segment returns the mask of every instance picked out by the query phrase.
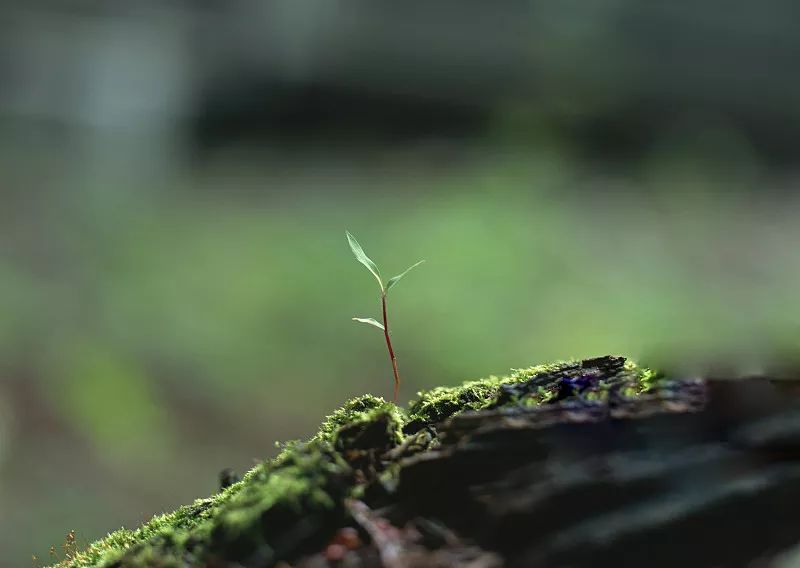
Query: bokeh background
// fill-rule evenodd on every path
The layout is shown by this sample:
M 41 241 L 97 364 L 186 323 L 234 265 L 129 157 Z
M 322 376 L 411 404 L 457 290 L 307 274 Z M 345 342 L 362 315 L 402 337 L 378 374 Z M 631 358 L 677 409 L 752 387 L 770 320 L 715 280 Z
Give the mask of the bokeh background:
M 327 412 L 364 391 L 391 397 L 391 372 L 379 332 L 350 322 L 350 316 L 378 316 L 377 289 L 370 275 L 350 255 L 343 232 L 349 228 L 389 276 L 422 258 L 428 261 L 393 290 L 390 308 L 406 402 L 417 390 L 557 358 L 620 352 L 687 372 L 712 363 L 752 372 L 792 358 L 800 340 L 800 239 L 797 144 L 800 134 L 800 16 L 795 2 L 503 1 L 163 1 L 43 1 L 0 4 L 0 566 L 28 566 L 73 529 L 82 543 L 215 491 L 219 471 L 229 466 L 241 472 L 275 451 L 273 442 L 308 436 Z

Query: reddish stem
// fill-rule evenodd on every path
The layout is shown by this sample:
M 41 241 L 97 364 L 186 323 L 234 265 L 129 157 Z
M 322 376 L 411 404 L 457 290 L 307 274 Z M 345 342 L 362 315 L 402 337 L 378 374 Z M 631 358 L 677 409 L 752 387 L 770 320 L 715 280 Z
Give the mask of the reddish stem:
M 400 380 L 398 368 L 390 337 L 387 315 L 386 298 L 385 290 L 381 296 L 383 321 L 384 329 L 384 334 L 388 350 L 392 365 L 394 376 L 394 402 L 396 403 L 398 399 L 398 395 Z

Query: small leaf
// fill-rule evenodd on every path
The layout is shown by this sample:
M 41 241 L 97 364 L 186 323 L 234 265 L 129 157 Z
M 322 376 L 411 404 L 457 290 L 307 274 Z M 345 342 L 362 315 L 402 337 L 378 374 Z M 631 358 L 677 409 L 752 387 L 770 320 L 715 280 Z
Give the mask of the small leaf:
M 385 329 L 383 325 L 379 322 L 373 318 L 360 318 L 354 317 L 353 320 L 354 321 L 371 325 L 380 329 L 383 330 Z
M 408 268 L 400 274 L 389 279 L 386 286 L 387 291 L 409 272 L 414 268 L 425 262 L 425 260 L 421 260 Z
M 378 282 L 382 291 L 385 289 L 377 267 L 375 263 L 365 254 L 361 246 L 352 234 L 348 231 L 346 231 L 347 240 L 352 251 L 357 260 L 365 266 L 374 275 Z

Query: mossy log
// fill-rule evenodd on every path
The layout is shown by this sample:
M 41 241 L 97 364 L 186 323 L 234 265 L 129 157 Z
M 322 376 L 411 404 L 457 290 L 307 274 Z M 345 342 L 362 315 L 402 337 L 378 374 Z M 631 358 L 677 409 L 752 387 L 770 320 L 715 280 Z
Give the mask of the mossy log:
M 766 379 L 727 381 L 665 376 L 618 356 L 519 369 L 507 377 L 494 377 L 421 393 L 406 411 L 372 395 L 353 399 L 327 418 L 312 440 L 287 444 L 276 458 L 262 463 L 216 495 L 160 516 L 134 530 L 120 529 L 60 563 L 60 568 L 206 567 L 443 566 L 743 566 L 775 559 L 800 542 L 800 408 Z

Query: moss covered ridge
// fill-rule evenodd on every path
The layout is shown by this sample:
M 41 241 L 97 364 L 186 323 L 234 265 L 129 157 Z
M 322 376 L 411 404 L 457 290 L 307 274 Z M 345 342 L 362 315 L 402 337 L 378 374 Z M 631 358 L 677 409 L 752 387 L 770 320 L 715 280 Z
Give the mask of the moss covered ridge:
M 172 513 L 157 515 L 137 529 L 119 529 L 59 563 L 58 568 L 220 565 L 233 561 L 245 565 L 271 565 L 322 549 L 337 529 L 348 522 L 347 500 L 352 497 L 367 500 L 389 496 L 403 457 L 437 447 L 437 425 L 458 414 L 492 409 L 523 411 L 544 405 L 604 405 L 614 396 L 635 397 L 668 394 L 675 382 L 623 358 L 610 356 L 580 361 L 566 361 L 514 370 L 511 375 L 470 381 L 454 387 L 440 387 L 421 392 L 406 410 L 371 394 L 352 399 L 325 419 L 316 435 L 307 441 L 287 443 L 276 457 L 254 467 L 239 481 L 212 496 L 182 507 Z

